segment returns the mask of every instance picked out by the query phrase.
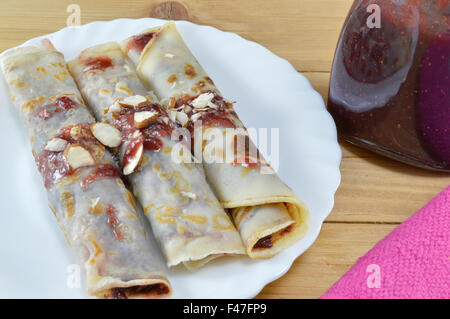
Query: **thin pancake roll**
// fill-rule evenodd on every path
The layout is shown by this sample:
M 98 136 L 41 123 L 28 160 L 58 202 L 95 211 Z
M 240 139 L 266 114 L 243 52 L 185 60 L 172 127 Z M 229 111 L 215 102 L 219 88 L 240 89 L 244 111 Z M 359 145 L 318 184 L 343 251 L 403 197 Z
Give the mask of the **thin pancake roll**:
M 245 254 L 245 250 L 241 239 L 229 216 L 223 209 L 206 180 L 202 165 L 178 161 L 176 156 L 183 146 L 178 139 L 172 138 L 174 126 L 167 113 L 158 103 L 155 96 L 148 92 L 137 76 L 133 64 L 123 53 L 117 43 L 107 43 L 86 49 L 74 60 L 69 63 L 69 67 L 77 82 L 84 97 L 98 119 L 110 124 L 119 131 L 119 135 L 123 142 L 116 152 L 122 166 L 123 173 L 127 176 L 136 197 L 143 208 L 167 261 L 168 267 L 183 263 L 190 269 L 198 268 L 210 260 L 223 255 Z M 185 154 L 190 154 L 188 149 Z
M 207 179 L 212 186 L 223 207 L 230 209 L 232 216 L 244 242 L 248 255 L 253 258 L 267 258 L 273 256 L 300 239 L 307 229 L 309 213 L 306 207 L 293 192 L 278 176 L 260 154 L 249 137 L 246 129 L 234 111 L 232 103 L 225 100 L 210 78 L 187 47 L 172 21 L 159 28 L 151 29 L 122 41 L 121 48 L 136 65 L 138 75 L 148 88 L 153 90 L 167 109 L 170 116 L 176 120 L 179 126 L 187 129 L 193 137 L 192 149 L 197 159 L 197 143 L 200 138 L 200 150 Z
M 76 85 L 69 73 L 62 54 L 56 52 L 48 40 L 38 47 L 33 46 L 23 47 L 4 53 L 0 58 L 1 66 L 16 109 L 19 113 L 30 138 L 33 154 L 48 194 L 49 205 L 66 237 L 69 244 L 78 256 L 80 264 L 86 271 L 88 293 L 95 296 L 110 298 L 158 298 L 171 296 L 171 287 L 163 271 L 164 266 L 158 252 L 152 249 L 136 210 L 133 197 L 120 178 L 120 174 L 112 156 L 92 133 L 90 128 L 96 121 L 84 104 Z

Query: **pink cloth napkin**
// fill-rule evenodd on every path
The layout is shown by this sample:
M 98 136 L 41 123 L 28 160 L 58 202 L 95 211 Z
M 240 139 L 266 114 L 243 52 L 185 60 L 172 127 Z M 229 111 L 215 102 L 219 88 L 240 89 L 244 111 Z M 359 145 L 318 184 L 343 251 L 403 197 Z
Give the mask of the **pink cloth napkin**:
M 321 297 L 326 299 L 369 298 L 427 298 L 450 298 L 450 185 L 420 210 L 408 219 L 377 244 L 364 256 L 360 258 L 352 268 Z

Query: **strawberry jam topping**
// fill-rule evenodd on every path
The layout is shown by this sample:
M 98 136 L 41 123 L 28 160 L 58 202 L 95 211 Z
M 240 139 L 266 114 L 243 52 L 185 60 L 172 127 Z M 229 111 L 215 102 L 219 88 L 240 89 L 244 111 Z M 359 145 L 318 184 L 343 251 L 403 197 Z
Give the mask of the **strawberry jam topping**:
M 77 103 L 67 96 L 61 96 L 51 103 L 40 107 L 37 110 L 37 116 L 43 120 L 47 120 L 52 117 L 54 113 L 59 113 L 79 106 L 82 104 Z
M 96 181 L 106 178 L 119 177 L 119 173 L 115 167 L 109 164 L 104 164 L 106 165 L 100 165 L 86 177 L 81 181 L 81 187 L 84 189 L 88 188 L 90 184 L 91 184 Z
M 111 58 L 107 56 L 101 56 L 97 57 L 90 57 L 84 60 L 83 61 L 83 62 L 85 66 L 84 72 L 90 71 L 93 70 L 102 70 L 102 71 L 108 68 L 113 66 L 113 62 Z
M 153 32 L 149 32 L 147 33 L 142 34 L 134 36 L 133 36 L 127 44 L 125 50 L 127 53 L 131 50 L 138 51 L 136 52 L 141 53 L 144 49 L 146 45 L 150 42 L 155 35 L 157 33 Z
M 163 137 L 170 137 L 172 132 L 172 127 L 170 123 L 166 123 L 160 118 L 167 117 L 166 113 L 158 104 L 151 104 L 136 108 L 122 108 L 120 112 L 114 113 L 113 125 L 122 132 L 123 140 L 131 140 L 134 133 L 138 130 L 140 131 L 140 138 L 136 139 L 136 143 L 139 139 L 143 144 L 145 149 L 156 151 L 160 149 L 163 144 L 160 138 Z M 158 114 L 157 118 L 149 123 L 149 124 L 146 128 L 140 129 L 136 128 L 134 120 L 134 114 L 137 112 L 142 112 L 144 111 L 157 112 Z
M 58 152 L 46 150 L 44 149 L 35 159 L 39 170 L 44 180 L 44 184 L 46 188 L 49 188 L 61 179 L 70 176 L 75 172 L 68 163 L 63 151 Z M 68 146 L 74 144 L 80 145 L 93 155 L 98 147 L 103 148 L 103 147 L 90 132 L 89 124 L 79 124 L 77 125 L 70 125 L 63 128 L 60 131 L 55 137 L 63 139 L 68 142 Z M 79 129 L 77 138 L 74 138 L 71 133 L 73 128 Z M 88 180 L 86 186 L 91 183 Z

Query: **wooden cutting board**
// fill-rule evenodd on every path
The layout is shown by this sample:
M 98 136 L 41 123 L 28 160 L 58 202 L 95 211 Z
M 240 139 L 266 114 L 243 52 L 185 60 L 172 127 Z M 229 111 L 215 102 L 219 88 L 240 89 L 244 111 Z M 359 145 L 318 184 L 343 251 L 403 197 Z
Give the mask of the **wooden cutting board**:
M 198 24 L 210 25 L 225 31 L 235 32 L 247 39 L 258 42 L 276 54 L 290 61 L 298 71 L 303 73 L 326 101 L 330 70 L 334 51 L 340 30 L 352 0 L 226 0 L 188 0 L 176 2 L 141 0 L 76 0 L 1 0 L 0 5 L 0 51 L 18 45 L 31 38 L 56 31 L 66 26 L 70 14 L 67 10 L 69 5 L 75 3 L 81 8 L 81 24 L 97 20 L 109 20 L 119 18 L 155 17 L 188 20 Z M 343 157 L 341 165 L 342 183 L 335 197 L 335 207 L 323 226 L 322 231 L 314 245 L 298 259 L 286 275 L 265 287 L 258 298 L 316 298 L 321 295 L 350 268 L 352 264 L 399 224 L 412 215 L 450 183 L 450 175 L 426 171 L 401 164 L 341 142 Z

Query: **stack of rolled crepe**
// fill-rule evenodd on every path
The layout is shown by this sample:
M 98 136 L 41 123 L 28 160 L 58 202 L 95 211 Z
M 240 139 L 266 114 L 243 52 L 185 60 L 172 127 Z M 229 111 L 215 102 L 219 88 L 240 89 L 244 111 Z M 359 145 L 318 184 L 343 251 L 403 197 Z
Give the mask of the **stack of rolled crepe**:
M 133 64 L 123 53 L 117 43 L 107 43 L 86 49 L 74 60 L 68 64 L 84 97 L 98 119 L 110 124 L 119 131 L 123 142 L 116 152 L 122 165 L 123 174 L 127 176 L 133 191 L 150 223 L 154 234 L 166 258 L 168 267 L 183 263 L 190 269 L 204 265 L 208 261 L 219 256 L 241 254 L 246 254 L 240 237 L 230 218 L 221 206 L 206 180 L 202 166 L 198 164 L 179 162 L 173 159 L 173 150 L 179 141 L 171 139 L 174 124 L 169 118 L 167 113 L 141 83 L 136 74 Z
M 171 294 L 171 287 L 163 271 L 163 265 L 157 252 L 153 251 L 146 237 L 143 226 L 138 217 L 133 197 L 123 183 L 113 157 L 92 131 L 96 121 L 85 105 L 74 81 L 70 75 L 62 54 L 55 51 L 48 39 L 40 47 L 28 46 L 9 51 L 1 56 L 1 66 L 15 106 L 20 114 L 31 141 L 33 154 L 47 190 L 50 207 L 57 219 L 70 245 L 79 257 L 79 261 L 86 271 L 88 293 L 95 296 L 117 298 L 141 297 L 145 298 L 166 297 Z
M 231 211 L 232 216 L 244 242 L 248 255 L 253 258 L 267 258 L 275 255 L 299 239 L 306 232 L 308 221 L 308 210 L 288 186 L 283 182 L 259 153 L 249 138 L 246 129 L 234 111 L 232 103 L 225 100 L 210 78 L 187 47 L 172 21 L 159 28 L 151 29 L 122 41 L 121 48 L 136 65 L 138 76 L 149 89 L 153 90 L 168 111 L 169 117 L 180 126 L 190 131 L 191 137 L 199 134 L 195 129 L 201 123 L 200 152 L 204 159 L 203 164 L 207 179 L 223 206 Z M 218 135 L 227 136 L 225 143 L 210 151 L 206 145 Z M 239 140 L 244 141 L 242 150 L 238 151 Z

